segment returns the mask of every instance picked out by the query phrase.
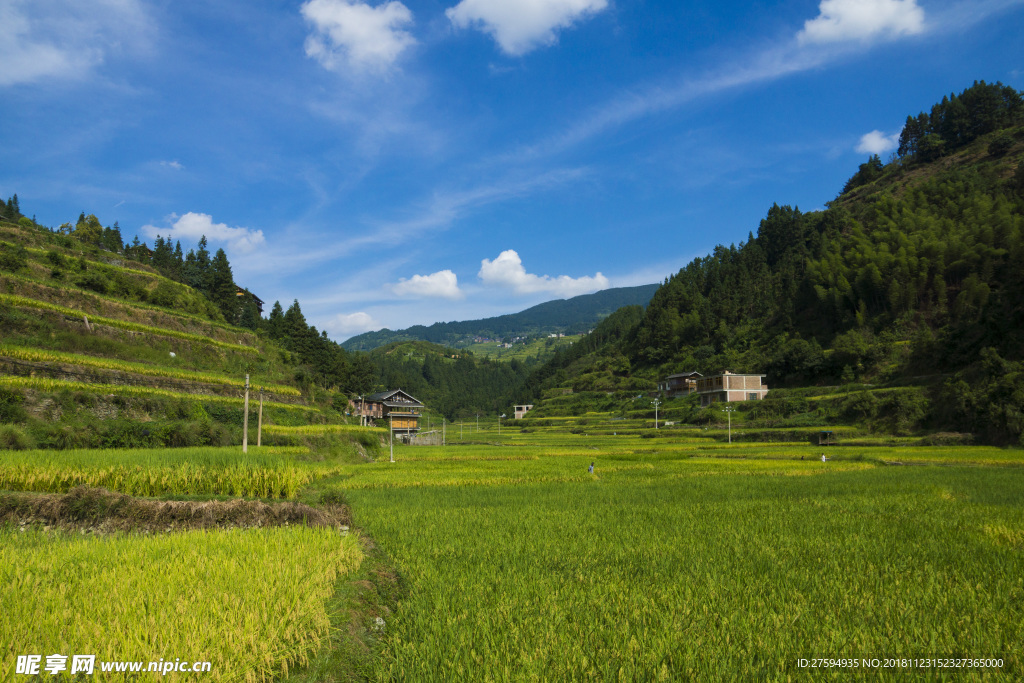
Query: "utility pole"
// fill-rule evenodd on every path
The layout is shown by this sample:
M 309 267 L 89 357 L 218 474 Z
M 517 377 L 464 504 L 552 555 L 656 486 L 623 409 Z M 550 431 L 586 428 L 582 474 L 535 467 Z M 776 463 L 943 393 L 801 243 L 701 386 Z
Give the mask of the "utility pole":
M 258 416 L 258 423 L 257 446 L 261 448 L 262 423 L 263 401 L 263 386 L 260 389 L 260 398 Z
M 476 432 L 479 432 L 479 413 L 477 413 L 476 416 Z
M 247 453 L 247 438 L 248 420 L 249 398 L 249 375 L 246 373 L 245 380 L 244 416 L 243 425 L 243 453 Z
M 389 411 L 389 432 L 390 436 L 389 440 L 390 446 L 390 462 L 394 464 L 394 456 L 393 443 L 394 439 L 393 424 L 393 416 Z
M 735 410 L 731 407 L 727 407 L 723 410 L 727 413 L 728 419 L 728 443 L 731 444 L 731 413 Z
M 658 407 L 662 401 L 656 399 L 652 402 L 655 409 L 655 429 L 658 429 Z
M 443 418 L 442 431 L 442 446 L 446 446 L 446 420 L 447 419 Z

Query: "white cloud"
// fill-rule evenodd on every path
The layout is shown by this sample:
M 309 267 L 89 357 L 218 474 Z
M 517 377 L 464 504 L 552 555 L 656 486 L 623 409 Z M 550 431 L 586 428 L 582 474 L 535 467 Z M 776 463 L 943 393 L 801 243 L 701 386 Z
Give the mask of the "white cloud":
M 357 0 L 310 0 L 301 6 L 301 13 L 314 26 L 315 32 L 306 39 L 305 48 L 307 56 L 316 59 L 328 70 L 339 70 L 344 64 L 356 70 L 379 69 L 386 68 L 395 62 L 404 50 L 416 43 L 415 39 L 404 29 L 413 23 L 412 12 L 403 4 L 395 0 L 373 7 Z
M 176 160 L 169 161 L 163 160 L 159 162 L 161 166 L 162 166 L 171 168 L 175 170 L 181 170 L 185 167 L 181 163 Z
M 917 5 L 917 0 L 822 0 L 819 6 L 820 16 L 805 22 L 804 29 L 798 33 L 800 43 L 829 43 L 872 39 L 879 36 L 888 37 L 921 33 L 924 29 L 924 10 Z
M 213 223 L 211 215 L 190 212 L 180 217 L 173 215 L 169 219 L 174 221 L 169 228 L 160 228 L 150 225 L 143 226 L 141 230 L 151 238 L 160 235 L 175 240 L 183 240 L 189 243 L 197 242 L 204 234 L 210 242 L 222 242 L 238 252 L 247 253 L 254 251 L 258 247 L 266 242 L 262 230 L 253 230 L 243 227 L 230 227 L 223 223 Z
M 887 136 L 882 131 L 874 130 L 862 136 L 856 150 L 858 153 L 879 154 L 898 148 L 900 132 Z
M 373 330 L 381 329 L 382 326 L 370 315 L 364 312 L 358 312 L 350 314 L 337 314 L 325 327 L 329 330 L 339 335 L 350 336 Z
M 607 0 L 461 0 L 457 6 L 447 9 L 445 13 L 455 26 L 461 28 L 479 28 L 492 36 L 504 52 L 510 55 L 521 55 L 539 46 L 553 44 L 556 40 L 555 29 L 571 27 L 577 20 L 605 9 L 608 4 Z
M 463 292 L 458 288 L 457 277 L 451 270 L 446 269 L 429 275 L 415 275 L 409 279 L 402 278 L 398 283 L 392 285 L 392 291 L 399 296 L 410 296 L 426 298 L 436 298 L 459 299 L 463 297 Z
M 144 49 L 149 42 L 150 24 L 138 0 L 94 0 L 87 2 L 72 0 L 3 0 L 0 6 L 0 87 L 49 79 L 81 79 L 113 53 Z
M 483 259 L 478 277 L 487 285 L 509 288 L 518 294 L 549 293 L 564 297 L 571 297 L 604 289 L 609 286 L 609 280 L 599 272 L 594 277 L 584 276 L 575 279 L 565 275 L 554 277 L 546 275 L 541 276 L 527 273 L 517 252 L 511 249 L 503 251 L 495 260 Z

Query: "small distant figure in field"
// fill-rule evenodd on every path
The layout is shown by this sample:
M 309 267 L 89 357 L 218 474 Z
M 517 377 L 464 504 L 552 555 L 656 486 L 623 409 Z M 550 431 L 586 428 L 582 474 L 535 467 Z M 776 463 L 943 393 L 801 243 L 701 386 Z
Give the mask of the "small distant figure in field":
M 594 470 L 594 462 L 592 462 L 589 467 L 587 471 L 591 474 L 593 474 Z
M 827 460 L 826 456 L 823 453 L 821 457 L 822 462 L 826 462 Z

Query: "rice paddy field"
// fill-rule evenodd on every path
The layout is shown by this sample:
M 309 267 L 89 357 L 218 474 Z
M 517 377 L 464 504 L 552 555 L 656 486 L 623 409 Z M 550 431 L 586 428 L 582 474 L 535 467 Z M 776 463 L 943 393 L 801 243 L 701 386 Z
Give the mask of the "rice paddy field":
M 129 534 L 101 538 L 0 530 L 0 566 L 16 579 L 0 600 L 0 651 L 6 667 L 21 650 L 87 646 L 128 659 L 208 650 L 219 680 L 537 681 L 586 680 L 1019 680 L 1024 678 L 1024 451 L 979 447 L 865 446 L 816 447 L 804 443 L 730 444 L 682 431 L 657 435 L 584 434 L 551 427 L 530 432 L 487 425 L 471 432 L 467 423 L 462 434 L 449 424 L 446 446 L 395 446 L 393 464 L 386 446 L 375 462 L 324 458 L 304 448 L 223 449 L 0 453 L 0 489 L 65 491 L 70 479 L 109 476 L 103 485 L 137 495 L 345 499 L 359 533 L 345 537 L 315 529 L 234 530 L 143 538 Z M 341 629 L 327 607 L 329 594 L 353 580 L 361 556 L 353 538 L 370 539 L 406 588 L 401 600 L 375 624 L 371 665 L 350 676 L 303 674 L 302 663 L 335 646 Z M 88 630 L 51 616 L 62 601 L 129 626 Z M 171 615 L 133 612 L 132 589 L 166 595 Z M 210 580 L 193 604 L 174 592 L 174 585 Z M 206 603 L 221 611 L 213 624 L 198 624 L 193 612 Z M 287 485 L 259 488 L 271 475 L 289 477 Z M 91 580 L 125 592 L 115 602 Z M 846 662 L 845 667 L 802 667 L 802 662 Z M 218 488 L 235 476 L 237 489 Z M 250 606 L 248 590 L 262 591 Z
M 410 583 L 410 594 L 389 623 L 374 673 L 378 680 L 767 680 L 849 678 L 851 670 L 801 669 L 799 659 L 880 659 L 881 665 L 866 674 L 884 680 L 949 678 L 1018 680 L 1024 672 L 1024 453 L 984 448 L 815 448 L 802 444 L 714 446 L 623 438 L 515 434 L 515 444 L 400 448 L 394 464 L 382 462 L 351 470 L 343 481 L 356 523 L 372 536 Z M 883 669 L 886 658 L 1001 658 L 1001 668 L 945 671 L 932 667 Z
M 200 677 L 216 681 L 263 681 L 287 674 L 290 666 L 300 666 L 324 643 L 331 625 L 325 606 L 337 577 L 356 568 L 363 556 L 355 537 L 340 537 L 334 530 L 280 529 L 191 532 L 158 536 L 64 537 L 38 530 L 20 531 L 0 529 L 0 565 L 6 589 L 0 594 L 0 648 L 4 661 L 4 680 L 30 679 L 13 673 L 17 656 L 29 654 L 54 655 L 95 655 L 97 661 L 149 661 L 181 659 L 211 663 L 210 671 Z M 144 672 L 136 677 L 194 681 L 198 676 L 172 672 L 165 675 Z M 89 678 L 114 680 L 114 675 L 98 672 Z M 57 678 L 44 671 L 47 680 Z

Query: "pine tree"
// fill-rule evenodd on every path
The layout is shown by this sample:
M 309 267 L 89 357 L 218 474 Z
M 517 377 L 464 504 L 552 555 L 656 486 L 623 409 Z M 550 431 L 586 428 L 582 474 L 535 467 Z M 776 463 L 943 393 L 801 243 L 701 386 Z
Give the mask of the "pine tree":
M 192 286 L 205 293 L 209 294 L 212 290 L 212 279 L 210 255 L 207 249 L 207 238 L 203 235 L 198 244 L 198 249 L 196 253 L 196 261 L 197 281 Z
M 283 336 L 284 330 L 284 313 L 280 301 L 275 301 L 267 320 L 267 329 L 269 336 L 273 339 L 279 339 Z
M 210 286 L 209 297 L 220 310 L 228 322 L 236 322 L 239 304 L 237 295 L 238 289 L 234 282 L 230 265 L 226 255 L 223 249 L 218 249 L 210 265 Z

